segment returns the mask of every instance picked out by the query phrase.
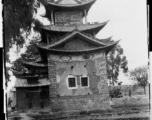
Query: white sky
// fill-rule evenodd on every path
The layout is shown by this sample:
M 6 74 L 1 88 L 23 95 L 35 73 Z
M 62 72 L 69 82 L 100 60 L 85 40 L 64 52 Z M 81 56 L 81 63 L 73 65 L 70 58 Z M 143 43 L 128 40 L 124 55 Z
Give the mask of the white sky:
M 110 20 L 108 24 L 98 33 L 97 37 L 100 38 L 104 38 L 108 37 L 113 36 L 112 39 L 117 40 L 121 39 L 120 44 L 124 50 L 124 53 L 127 57 L 129 69 L 133 69 L 133 68 L 148 64 L 148 55 L 147 36 L 147 21 L 146 4 L 146 0 L 97 0 L 90 10 L 88 16 L 88 20 L 92 22 L 94 21 L 103 22 L 109 20 Z
M 120 44 L 124 50 L 124 55 L 126 55 L 128 61 L 128 65 L 129 69 L 133 69 L 144 65 L 148 65 L 148 56 L 147 35 L 147 21 L 146 0 L 97 0 L 90 10 L 88 16 L 88 21 L 93 22 L 97 21 L 98 22 L 103 22 L 109 20 L 110 20 L 108 23 L 97 35 L 98 38 L 106 38 L 112 36 L 113 36 L 112 39 L 117 40 L 121 39 Z M 118 81 L 122 81 L 123 83 L 122 84 L 130 84 L 134 83 L 126 77 L 120 71 L 120 74 L 118 78 Z

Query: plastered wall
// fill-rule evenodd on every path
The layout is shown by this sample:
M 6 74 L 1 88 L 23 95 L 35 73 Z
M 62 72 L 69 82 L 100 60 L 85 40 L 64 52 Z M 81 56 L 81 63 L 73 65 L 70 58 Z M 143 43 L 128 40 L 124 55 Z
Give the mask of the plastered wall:
M 61 12 L 56 12 L 55 15 L 55 24 L 59 25 L 63 25 L 76 24 L 82 24 L 82 20 L 83 16 L 82 18 L 82 12 L 76 11 L 63 11 Z
M 50 79 L 54 85 L 56 89 L 55 91 L 54 89 L 54 94 L 61 96 L 73 96 L 86 95 L 97 94 L 108 93 L 107 75 L 106 70 L 106 58 L 104 53 L 103 51 L 101 52 L 88 55 L 89 56 L 86 60 L 83 56 L 84 55 L 74 56 L 70 56 L 50 55 L 48 58 L 50 62 L 49 63 L 49 73 Z M 70 89 L 68 85 L 68 78 L 72 76 L 72 77 L 76 77 L 77 81 L 77 84 L 75 89 Z M 86 88 L 82 88 L 80 84 L 80 79 L 83 75 L 83 77 L 88 77 L 89 79 L 89 87 Z M 51 88 L 52 91 L 49 92 L 53 92 L 53 90 L 52 89 L 54 88 Z

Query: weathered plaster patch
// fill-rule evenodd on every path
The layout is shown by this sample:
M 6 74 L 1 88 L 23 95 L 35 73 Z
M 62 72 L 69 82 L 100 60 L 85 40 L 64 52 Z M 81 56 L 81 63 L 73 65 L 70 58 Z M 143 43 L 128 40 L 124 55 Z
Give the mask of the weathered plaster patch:
M 84 60 L 82 56 L 73 56 L 72 55 L 71 60 L 76 61 L 83 61 Z
M 57 75 L 57 83 L 61 82 L 60 81 L 60 77 L 61 76 Z
M 105 58 L 104 51 L 103 52 L 97 53 L 96 52 L 93 56 L 93 59 L 97 59 L 103 57 L 101 58 Z
M 93 94 L 91 90 L 88 88 L 83 88 L 79 85 L 78 84 L 78 88 L 75 93 L 76 97 L 78 95 L 89 95 Z
M 100 80 L 100 76 L 97 76 L 96 73 L 97 69 L 96 71 L 95 61 L 91 60 L 88 60 L 86 66 L 88 73 L 89 80 L 90 84 L 90 89 L 93 93 L 94 94 L 99 94 L 99 91 L 97 87 L 97 84 Z
M 69 90 L 67 86 L 67 81 L 66 80 L 68 75 L 68 71 L 67 73 L 65 69 L 64 73 L 60 76 L 61 81 L 60 79 L 60 81 L 58 89 L 58 92 L 60 96 L 72 96 L 73 94 L 72 90 Z
M 60 68 L 58 69 L 57 70 L 57 71 L 60 77 L 61 76 L 63 76 L 61 75 L 65 72 L 63 71 L 66 71 L 66 68 Z
M 62 96 L 72 96 L 73 94 L 72 90 L 70 90 L 66 87 L 65 86 L 65 85 L 60 84 L 58 90 L 59 95 Z
M 89 100 L 87 106 L 89 107 L 87 108 L 92 108 L 95 103 L 93 102 L 91 101 L 93 100 Z
M 72 58 L 69 56 L 61 56 L 61 60 L 66 61 L 68 61 Z
M 61 58 L 57 55 L 50 55 L 50 59 L 54 61 L 59 61 L 60 59 Z
M 84 62 L 75 62 L 75 63 L 72 73 L 74 75 L 87 75 L 88 73 L 86 68 L 84 68 Z
M 72 89 L 73 95 L 75 94 L 77 89 Z
M 97 73 L 95 74 L 99 75 L 106 74 L 106 64 L 105 59 L 101 58 L 99 58 L 95 60 L 95 65 L 97 69 Z

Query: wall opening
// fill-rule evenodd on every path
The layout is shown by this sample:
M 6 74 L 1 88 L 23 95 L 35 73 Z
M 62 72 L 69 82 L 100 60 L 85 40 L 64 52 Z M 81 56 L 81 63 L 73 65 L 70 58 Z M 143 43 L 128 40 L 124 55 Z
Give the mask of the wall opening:
M 89 78 L 87 77 L 81 77 L 81 86 L 84 87 L 89 87 Z
M 68 78 L 69 89 L 70 88 L 75 88 L 76 86 L 76 78 L 75 77 L 72 77 Z

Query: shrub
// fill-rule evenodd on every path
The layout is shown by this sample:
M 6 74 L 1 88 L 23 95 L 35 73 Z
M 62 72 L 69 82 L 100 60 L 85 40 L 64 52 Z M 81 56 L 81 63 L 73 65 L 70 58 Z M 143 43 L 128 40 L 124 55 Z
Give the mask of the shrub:
M 115 87 L 111 89 L 109 89 L 109 94 L 111 98 L 118 98 L 122 97 L 122 93 L 121 88 Z

